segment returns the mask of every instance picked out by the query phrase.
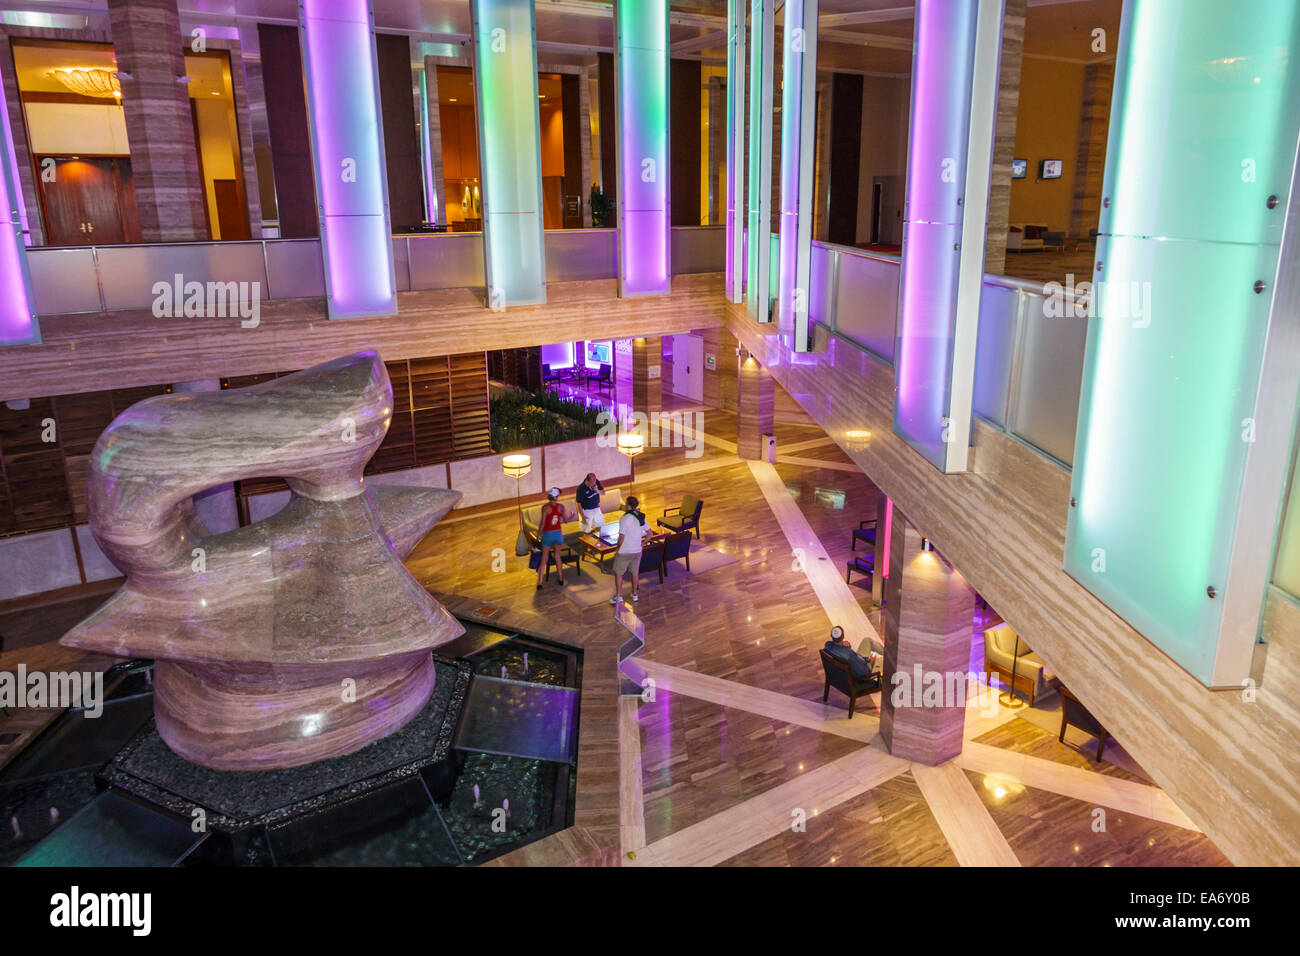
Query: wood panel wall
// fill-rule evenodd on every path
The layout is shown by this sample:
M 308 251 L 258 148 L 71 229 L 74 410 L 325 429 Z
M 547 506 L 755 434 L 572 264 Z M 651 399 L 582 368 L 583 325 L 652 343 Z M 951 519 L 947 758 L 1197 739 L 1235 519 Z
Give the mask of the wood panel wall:
M 863 77 L 859 75 L 835 73 L 832 81 L 830 129 L 829 193 L 826 236 L 828 242 L 852 246 L 856 244 L 863 101 Z
M 392 229 L 395 234 L 420 226 L 424 219 L 422 172 L 412 96 L 412 70 L 409 38 L 405 35 L 375 34 L 390 214 Z
M 606 197 L 613 201 L 617 199 L 615 100 L 615 80 L 612 54 L 598 52 L 599 129 L 601 158 L 601 187 Z M 617 205 L 614 214 L 604 225 L 611 228 L 617 225 Z
M 26 410 L 14 410 L 0 403 L 0 535 L 51 530 L 87 521 L 85 487 L 89 458 L 95 442 L 112 419 L 140 400 L 172 391 L 168 384 L 60 395 L 33 399 Z M 394 416 L 385 439 L 365 469 L 367 474 L 405 469 L 491 453 L 486 359 L 482 351 L 448 356 L 429 356 L 386 362 L 394 393 Z M 240 498 L 286 488 L 279 478 L 251 478 L 235 483 Z M 293 370 L 221 378 L 222 389 L 252 386 L 291 374 Z M 52 429 L 54 442 L 42 440 Z
M 280 238 L 318 237 L 319 229 L 299 37 L 297 28 L 259 23 L 258 32 L 267 120 L 272 151 L 272 161 Z
M 670 93 L 669 104 L 670 184 L 671 224 L 675 226 L 699 225 L 701 209 L 700 185 L 702 100 L 701 95 L 701 63 L 697 60 L 671 59 L 670 64 Z

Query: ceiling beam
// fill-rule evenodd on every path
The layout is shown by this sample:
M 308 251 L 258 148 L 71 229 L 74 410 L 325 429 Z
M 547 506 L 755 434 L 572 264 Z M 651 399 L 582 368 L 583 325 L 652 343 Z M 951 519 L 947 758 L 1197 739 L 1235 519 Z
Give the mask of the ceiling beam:
M 671 54 L 676 55 L 691 53 L 726 44 L 726 30 L 718 30 L 701 36 L 679 41 L 671 46 Z

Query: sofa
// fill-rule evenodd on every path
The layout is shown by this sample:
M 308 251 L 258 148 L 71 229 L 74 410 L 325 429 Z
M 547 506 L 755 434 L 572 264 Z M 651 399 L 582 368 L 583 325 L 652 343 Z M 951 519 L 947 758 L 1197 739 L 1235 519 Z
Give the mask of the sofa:
M 1037 697 L 1053 692 L 1062 685 L 1060 679 L 1053 675 L 1041 660 L 1021 638 L 1019 644 L 1019 657 L 1014 659 L 1015 680 L 1014 689 L 1025 694 L 1031 707 Z M 1006 622 L 985 630 L 985 673 L 991 676 L 996 673 L 1008 686 L 1012 683 L 1013 655 L 1016 651 L 1017 634 Z
M 1012 252 L 1040 251 L 1045 247 L 1044 236 L 1049 230 L 1046 223 L 1011 223 L 1008 227 L 1006 250 Z

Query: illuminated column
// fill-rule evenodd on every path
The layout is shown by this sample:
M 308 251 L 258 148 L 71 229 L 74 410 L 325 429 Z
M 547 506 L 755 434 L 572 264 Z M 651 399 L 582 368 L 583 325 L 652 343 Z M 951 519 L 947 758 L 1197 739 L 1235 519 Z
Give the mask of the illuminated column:
M 668 0 L 616 0 L 616 41 L 615 53 L 618 192 L 621 207 L 618 227 L 620 296 L 667 294 L 670 290 L 669 235 L 669 144 L 667 114 L 669 87 Z
M 983 272 L 1003 10 L 1002 0 L 918 0 L 916 7 L 907 185 L 896 358 L 897 391 L 893 430 L 943 472 L 966 471 L 971 421 L 976 337 Z
M 772 68 L 774 44 L 774 0 L 752 0 L 750 20 L 750 70 L 748 206 L 746 305 L 748 313 L 760 323 L 771 320 L 771 206 L 772 124 L 773 110 Z
M 485 268 L 489 307 L 499 309 L 514 305 L 539 304 L 546 301 L 541 174 L 540 127 L 534 8 L 532 0 L 471 0 L 475 89 L 480 150 Z
M 744 250 L 743 233 L 746 219 L 744 158 L 745 154 L 745 40 L 746 0 L 728 0 L 727 105 L 727 144 L 726 291 L 729 301 L 736 303 L 743 301 Z
M 809 351 L 808 310 L 811 243 L 813 167 L 815 126 L 816 52 L 818 0 L 789 0 L 785 5 L 781 140 L 781 206 L 779 251 L 778 317 L 783 337 L 787 337 L 796 352 Z
M 311 133 L 329 318 L 333 319 L 396 314 L 397 306 L 376 56 L 369 0 L 300 0 L 299 9 L 306 96 Z
M 1211 687 L 1238 687 L 1251 673 L 1289 460 L 1300 375 L 1300 282 L 1296 148 L 1300 127 L 1300 7 L 1291 0 L 1263 0 L 1242 8 L 1203 0 L 1135 0 L 1125 5 L 1120 31 L 1082 386 L 1065 549 L 1065 570 L 1191 674 Z
M 35 344 L 41 341 L 24 240 L 24 210 L 14 157 L 15 153 L 8 120 L 8 112 L 3 85 L 0 85 L 0 146 L 5 152 L 0 158 L 0 201 L 4 201 L 0 213 L 0 346 L 9 345 Z

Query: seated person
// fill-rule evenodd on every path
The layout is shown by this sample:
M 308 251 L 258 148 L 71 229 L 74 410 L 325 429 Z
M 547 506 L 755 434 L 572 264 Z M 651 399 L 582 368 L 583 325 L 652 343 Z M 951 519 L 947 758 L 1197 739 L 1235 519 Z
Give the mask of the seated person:
M 855 681 L 877 681 L 879 676 L 880 655 L 873 651 L 865 658 L 854 651 L 846 639 L 844 629 L 836 625 L 831 632 L 831 639 L 824 644 L 824 649 L 832 656 L 848 664 L 852 675 Z

